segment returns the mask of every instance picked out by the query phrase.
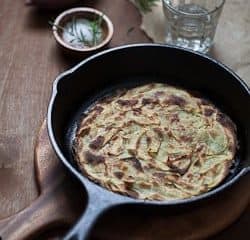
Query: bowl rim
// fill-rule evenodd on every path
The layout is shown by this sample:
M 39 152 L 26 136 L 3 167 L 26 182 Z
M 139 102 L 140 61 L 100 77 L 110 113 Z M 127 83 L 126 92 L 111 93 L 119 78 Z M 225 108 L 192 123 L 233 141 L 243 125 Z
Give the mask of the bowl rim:
M 57 16 L 52 27 L 52 29 L 54 37 L 59 44 L 65 48 L 71 50 L 71 51 L 80 52 L 82 53 L 94 51 L 101 48 L 110 42 L 113 36 L 114 31 L 114 27 L 112 22 L 109 17 L 102 12 L 96 9 L 87 7 L 75 7 L 77 8 L 72 8 L 67 10 L 63 12 Z M 65 41 L 62 38 L 59 34 L 56 25 L 60 25 L 61 21 L 67 16 L 72 15 L 76 13 L 87 13 L 85 12 L 90 13 L 94 15 L 101 16 L 102 16 L 103 20 L 105 23 L 107 27 L 108 31 L 107 36 L 99 44 L 92 47 L 85 48 L 81 48 L 75 47 L 69 44 Z

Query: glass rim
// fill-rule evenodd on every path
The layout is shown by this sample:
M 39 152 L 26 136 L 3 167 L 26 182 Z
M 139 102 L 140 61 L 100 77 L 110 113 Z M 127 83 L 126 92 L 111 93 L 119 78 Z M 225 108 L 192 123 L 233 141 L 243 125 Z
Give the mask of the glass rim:
M 167 6 L 168 7 L 175 12 L 181 14 L 191 16 L 205 16 L 215 12 L 222 8 L 225 3 L 226 0 L 221 0 L 221 3 L 216 7 L 212 10 L 209 11 L 205 13 L 188 13 L 181 10 L 179 10 L 167 3 L 166 2 L 166 0 L 162 0 L 164 6 L 166 4 Z

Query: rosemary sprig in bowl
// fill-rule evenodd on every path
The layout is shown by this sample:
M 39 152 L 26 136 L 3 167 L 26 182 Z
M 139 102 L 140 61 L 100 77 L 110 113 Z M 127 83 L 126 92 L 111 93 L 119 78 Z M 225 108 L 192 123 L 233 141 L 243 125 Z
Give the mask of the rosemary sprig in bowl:
M 52 25 L 53 33 L 56 41 L 63 51 L 67 54 L 74 55 L 78 57 L 85 55 L 88 55 L 99 50 L 107 45 L 111 40 L 114 32 L 114 28 L 112 23 L 110 19 L 105 14 L 98 10 L 93 8 L 81 7 L 69 9 L 60 14 L 54 21 L 50 21 L 49 24 Z
M 54 21 L 49 21 L 49 24 L 59 30 L 66 32 L 73 37 L 69 42 L 73 45 L 74 45 L 74 41 L 75 42 L 79 43 L 86 47 L 92 47 L 96 46 L 100 42 L 102 33 L 102 29 L 101 27 L 103 19 L 103 15 L 99 15 L 93 20 L 88 20 L 90 24 L 87 24 L 87 26 L 90 30 L 92 36 L 92 40 L 87 39 L 81 27 L 77 27 L 78 22 L 76 22 L 80 19 L 78 19 L 74 16 L 73 16 L 71 21 L 69 21 L 70 23 L 70 28 L 67 28 L 58 24 L 55 24 Z

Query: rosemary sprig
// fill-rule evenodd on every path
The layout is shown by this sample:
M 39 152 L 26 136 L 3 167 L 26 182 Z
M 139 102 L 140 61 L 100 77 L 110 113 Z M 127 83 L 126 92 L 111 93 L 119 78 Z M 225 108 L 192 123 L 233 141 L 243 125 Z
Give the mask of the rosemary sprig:
M 101 34 L 101 26 L 103 18 L 103 15 L 99 15 L 95 20 L 90 22 L 91 31 L 93 36 L 93 38 L 92 45 L 95 46 L 97 44 L 98 36 L 99 35 Z
M 65 31 L 69 34 L 75 38 L 71 40 L 70 43 L 73 43 L 74 41 L 75 40 L 89 47 L 96 46 L 98 43 L 98 35 L 102 34 L 101 33 L 101 26 L 103 18 L 103 15 L 99 15 L 98 18 L 92 21 L 90 21 L 89 25 L 92 35 L 92 41 L 88 41 L 84 35 L 84 34 L 81 29 L 77 29 L 77 20 L 74 15 L 72 18 L 70 29 L 68 29 L 59 25 L 55 24 L 53 21 L 49 21 L 50 26 L 54 26 L 59 29 Z
M 70 29 L 70 30 L 66 28 L 56 24 L 52 21 L 49 21 L 49 24 L 52 26 L 54 26 L 59 29 L 65 31 L 75 38 L 70 41 L 70 43 L 73 43 L 74 40 L 76 40 L 81 43 L 82 43 L 87 46 L 90 47 L 91 47 L 91 45 L 89 41 L 87 41 L 82 32 L 81 30 L 80 32 L 80 36 L 78 33 L 75 26 L 76 23 L 73 23 L 74 21 L 72 18 L 72 22 Z
M 156 1 L 157 2 L 160 0 L 134 0 L 135 2 L 135 3 L 141 12 L 144 13 L 150 12 L 152 9 L 152 7 L 156 5 Z

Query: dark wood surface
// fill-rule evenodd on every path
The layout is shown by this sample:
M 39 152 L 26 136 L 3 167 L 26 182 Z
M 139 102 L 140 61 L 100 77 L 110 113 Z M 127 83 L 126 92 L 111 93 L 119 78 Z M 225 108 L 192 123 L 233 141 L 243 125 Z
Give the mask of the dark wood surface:
M 0 218 L 8 216 L 29 205 L 38 195 L 34 172 L 33 151 L 37 133 L 46 115 L 47 106 L 51 92 L 52 83 L 57 75 L 75 64 L 78 60 L 73 60 L 69 57 L 62 54 L 58 48 L 53 38 L 48 21 L 58 15 L 59 12 L 49 13 L 25 6 L 22 0 L 12 1 L 4 0 L 0 0 L 0 47 L 0 110 L 1 116 L 0 127 L 1 131 L 0 136 Z M 126 43 L 143 42 L 149 41 L 147 38 L 139 29 L 140 16 L 133 6 L 125 0 L 105 1 L 96 1 L 90 0 L 80 5 L 91 6 L 90 2 L 95 2 L 96 7 L 106 12 L 111 18 L 114 23 L 115 34 L 111 44 L 111 47 Z M 132 27 L 136 28 L 129 34 L 127 34 L 128 29 Z
M 48 138 L 46 122 L 45 120 L 38 134 L 34 152 L 34 158 L 35 172 L 39 194 L 39 195 L 29 206 L 15 214 L 3 219 L 0 219 L 0 237 L 4 240 L 12 240 L 35 239 L 45 232 L 51 229 L 60 228 L 62 233 L 63 232 L 68 229 L 79 217 L 83 211 L 85 206 L 85 193 L 82 189 L 82 187 L 78 181 L 73 179 L 56 157 L 52 149 Z M 60 233 L 57 229 L 57 235 Z
M 62 54 L 55 43 L 48 25 L 48 21 L 56 16 L 59 12 L 51 12 L 39 11 L 34 8 L 26 7 L 22 0 L 12 1 L 0 0 L 0 47 L 0 111 L 1 115 L 0 127 L 1 131 L 0 136 L 0 218 L 10 216 L 31 204 L 39 196 L 39 190 L 37 185 L 34 164 L 34 149 L 37 133 L 46 115 L 47 105 L 51 91 L 51 85 L 53 81 L 58 74 L 74 65 L 78 60 L 74 60 Z M 82 6 L 90 6 L 94 4 L 96 8 L 102 10 L 109 15 L 114 23 L 115 30 L 115 34 L 110 46 L 111 47 L 127 43 L 146 42 L 150 40 L 139 30 L 140 16 L 136 9 L 126 0 L 91 0 L 89 1 L 82 1 Z M 225 239 L 248 239 L 250 232 L 250 205 L 238 222 L 213 239 L 219 240 Z M 128 29 L 132 27 L 135 29 L 128 34 Z M 65 192 L 69 186 L 65 184 Z M 49 239 L 48 235 L 42 239 Z M 52 235 L 56 235 L 53 231 Z

